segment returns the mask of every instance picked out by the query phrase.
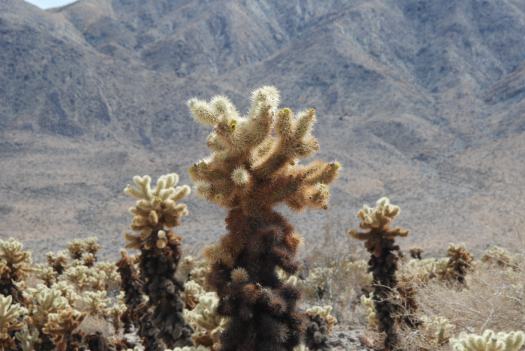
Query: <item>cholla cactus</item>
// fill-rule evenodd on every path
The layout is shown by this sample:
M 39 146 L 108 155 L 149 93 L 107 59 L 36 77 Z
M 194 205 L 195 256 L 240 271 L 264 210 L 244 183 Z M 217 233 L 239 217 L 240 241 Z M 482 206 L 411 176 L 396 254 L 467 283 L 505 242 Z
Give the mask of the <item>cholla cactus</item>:
M 19 330 L 23 327 L 22 319 L 27 314 L 27 310 L 18 304 L 13 304 L 13 300 L 12 296 L 8 296 L 0 295 L 0 351 L 7 351 L 15 348 L 14 341 L 12 336 L 14 332 Z
M 306 207 L 327 208 L 329 194 L 329 184 L 335 179 L 340 167 L 337 162 L 328 163 L 316 161 L 304 166 L 299 164 L 299 160 L 314 154 L 320 147 L 311 132 L 315 119 L 315 112 L 312 108 L 296 115 L 288 108 L 278 109 L 279 93 L 274 87 L 263 87 L 253 92 L 251 108 L 247 116 L 241 117 L 227 97 L 218 96 L 207 102 L 195 99 L 189 100 L 188 105 L 196 121 L 214 128 L 208 139 L 208 146 L 212 152 L 211 156 L 194 164 L 189 171 L 199 194 L 208 200 L 230 210 L 226 220 L 229 233 L 216 245 L 209 248 L 206 253 L 213 267 L 208 282 L 217 292 L 220 299 L 219 314 L 230 318 L 221 342 L 223 350 L 292 350 L 299 342 L 301 331 L 301 318 L 295 308 L 299 293 L 297 289 L 280 281 L 276 273 L 277 266 L 292 274 L 298 269 L 294 258 L 300 238 L 286 220 L 271 208 L 280 202 L 298 210 Z
M 42 330 L 46 334 L 47 334 L 56 346 L 57 351 L 63 351 L 74 350 L 78 347 L 77 343 L 80 339 L 79 337 L 75 337 L 75 331 L 86 316 L 70 307 L 67 308 L 62 309 L 54 313 L 49 314 L 48 319 Z
M 181 217 L 188 214 L 186 205 L 178 202 L 190 193 L 190 189 L 187 185 L 177 187 L 178 175 L 173 173 L 159 177 L 154 188 L 151 187 L 151 178 L 147 176 L 141 177 L 137 176 L 133 178 L 134 185 L 128 185 L 125 189 L 125 193 L 137 199 L 135 206 L 129 210 L 134 216 L 130 227 L 139 233 L 126 235 L 128 247 L 140 249 L 139 264 L 144 293 L 149 297 L 148 303 L 153 309 L 153 325 L 159 329 L 159 336 L 168 347 L 191 345 L 191 328 L 184 322 L 183 315 L 184 304 L 180 295 L 183 289 L 183 283 L 177 280 L 175 276 L 181 255 L 181 238 L 169 229 L 180 224 Z
M 367 325 L 369 329 L 377 329 L 379 325 L 379 324 L 374 303 L 373 295 L 371 294 L 370 296 L 362 295 L 360 299 L 361 305 L 365 308 L 366 312 L 367 321 Z
M 70 242 L 68 246 L 68 250 L 72 259 L 77 260 L 82 260 L 83 256 L 87 254 L 91 256 L 93 261 L 96 261 L 96 255 L 101 248 L 96 237 L 91 237 L 83 239 L 77 239 Z M 91 260 L 87 261 L 91 263 Z
M 431 346 L 436 348 L 441 346 L 449 342 L 455 327 L 448 319 L 440 316 L 435 316 L 431 318 L 424 316 L 421 319 L 421 329 L 424 336 L 427 341 Z
M 205 291 L 203 287 L 192 280 L 190 280 L 184 284 L 183 300 L 184 300 L 186 308 L 191 311 L 199 302 L 199 297 L 205 293 Z
M 496 333 L 491 330 L 485 330 L 482 335 L 461 333 L 457 339 L 451 339 L 451 343 L 455 351 L 519 351 L 525 343 L 525 333 L 521 331 L 517 331 L 508 333 L 502 332 Z
M 466 286 L 466 276 L 469 271 L 472 270 L 474 258 L 466 248 L 462 245 L 450 244 L 447 252 L 448 260 L 445 270 L 441 272 L 442 279 L 452 282 L 456 282 L 461 286 Z
M 40 265 L 35 265 L 34 271 L 37 278 L 43 281 L 46 286 L 50 287 L 57 282 L 58 273 L 51 267 L 50 266 Z
M 328 337 L 337 321 L 335 317 L 331 315 L 332 307 L 328 305 L 326 306 L 315 306 L 306 310 L 307 325 L 305 335 L 305 346 L 312 350 L 331 350 L 331 348 L 328 344 Z
M 185 313 L 185 317 L 195 330 L 193 337 L 195 344 L 211 348 L 211 350 L 220 350 L 220 342 L 219 337 L 225 326 L 225 319 L 220 316 L 217 312 L 217 308 L 219 304 L 219 299 L 214 292 L 207 292 L 200 295 L 198 299 L 198 302 L 193 310 L 187 310 Z
M 49 266 L 52 267 L 55 272 L 59 275 L 63 273 L 66 268 L 68 261 L 68 257 L 65 251 L 61 251 L 57 253 L 49 252 L 47 254 L 47 261 Z
M 22 351 L 36 351 L 37 347 L 41 342 L 40 334 L 37 328 L 29 327 L 26 325 L 18 332 L 15 335 L 18 344 Z
M 389 198 L 383 197 L 377 201 L 376 207 L 372 208 L 365 205 L 358 213 L 360 221 L 360 228 L 367 231 L 361 232 L 352 229 L 349 233 L 352 237 L 365 241 L 365 246 L 371 255 L 369 262 L 369 271 L 373 272 L 374 288 L 373 297 L 380 330 L 386 333 L 385 344 L 385 349 L 390 350 L 394 349 L 397 343 L 397 335 L 394 316 L 397 309 L 396 305 L 391 302 L 390 299 L 397 286 L 396 272 L 398 268 L 398 256 L 399 248 L 395 243 L 395 238 L 399 236 L 404 238 L 409 232 L 400 228 L 390 228 L 389 225 L 394 218 L 400 213 L 400 208 L 390 204 Z
M 482 255 L 481 261 L 485 263 L 492 264 L 505 268 L 507 267 L 514 268 L 516 267 L 515 259 L 510 253 L 510 252 L 503 248 L 498 246 L 492 246 L 484 252 L 483 257 Z
M 87 291 L 82 294 L 79 301 L 77 305 L 78 309 L 83 312 L 88 316 L 96 316 L 103 317 L 107 308 L 109 307 L 110 301 L 105 291 Z
M 16 285 L 22 283 L 29 273 L 31 269 L 32 260 L 31 255 L 28 251 L 24 251 L 21 243 L 11 238 L 7 240 L 0 240 L 0 294 L 7 295 L 11 295 L 15 301 L 19 302 L 21 297 L 20 290 Z
M 115 332 L 117 335 L 123 326 L 122 320 L 127 308 L 125 304 L 125 296 L 124 292 L 120 292 L 115 303 L 111 306 L 107 307 L 104 311 L 104 315 L 106 319 L 111 322 Z
M 50 314 L 57 313 L 61 310 L 66 309 L 69 305 L 68 300 L 62 296 L 61 292 L 53 287 L 49 288 L 42 284 L 38 284 L 36 288 L 31 288 L 24 291 L 24 300 L 26 301 L 25 305 L 28 306 L 29 314 L 31 317 L 31 324 L 40 329 L 47 323 L 48 317 Z
M 62 279 L 70 283 L 74 286 L 80 291 L 83 291 L 91 289 L 98 290 L 106 290 L 106 282 L 104 278 L 104 274 L 96 269 L 82 265 L 77 265 L 75 266 L 71 266 L 66 269 L 62 275 Z

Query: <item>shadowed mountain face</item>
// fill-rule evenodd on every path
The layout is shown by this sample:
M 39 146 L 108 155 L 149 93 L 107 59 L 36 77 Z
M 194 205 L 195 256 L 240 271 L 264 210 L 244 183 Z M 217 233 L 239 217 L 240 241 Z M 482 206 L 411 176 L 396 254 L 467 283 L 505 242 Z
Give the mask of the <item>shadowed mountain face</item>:
M 362 204 L 387 194 L 404 209 L 400 222 L 412 230 L 412 241 L 436 251 L 449 241 L 464 241 L 479 248 L 491 243 L 508 244 L 516 240 L 516 232 L 525 222 L 525 165 L 525 5 L 519 0 L 451 1 L 243 0 L 83 0 L 60 9 L 45 12 L 20 0 L 0 1 L 0 198 L 0 237 L 11 235 L 45 248 L 62 239 L 95 234 L 117 246 L 122 242 L 120 233 L 126 229 L 129 217 L 124 210 L 133 201 L 121 195 L 121 190 L 134 174 L 158 175 L 174 170 L 184 175 L 189 164 L 207 155 L 204 144 L 207 131 L 192 121 L 184 102 L 192 96 L 208 98 L 216 94 L 229 95 L 240 108 L 246 108 L 249 91 L 267 83 L 281 89 L 283 104 L 299 109 L 314 106 L 319 111 L 316 133 L 320 138 L 323 158 L 340 160 L 345 167 L 328 212 L 301 214 L 296 220 L 309 246 L 324 240 L 323 235 L 342 239 L 347 228 L 356 225 L 355 213 Z M 223 213 L 195 197 L 190 203 L 191 216 L 180 230 L 190 245 L 212 240 L 221 233 Z

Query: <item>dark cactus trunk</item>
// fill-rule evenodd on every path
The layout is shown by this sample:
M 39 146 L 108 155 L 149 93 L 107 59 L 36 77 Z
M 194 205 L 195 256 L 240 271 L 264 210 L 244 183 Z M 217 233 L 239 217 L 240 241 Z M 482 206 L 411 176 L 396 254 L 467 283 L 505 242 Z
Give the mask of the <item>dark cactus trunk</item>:
M 368 264 L 369 264 L 369 269 L 373 274 L 374 290 L 373 297 L 380 330 L 385 332 L 386 336 L 384 344 L 387 351 L 394 350 L 398 340 L 398 337 L 396 332 L 394 315 L 398 310 L 398 306 L 391 301 L 392 292 L 396 289 L 397 283 L 395 274 L 397 269 L 399 247 L 394 244 L 394 240 L 383 239 L 377 242 Z
M 172 348 L 192 345 L 191 334 L 192 336 L 192 328 L 184 321 L 183 314 L 184 303 L 180 296 L 181 293 L 184 289 L 183 284 L 176 279 L 175 275 L 181 255 L 180 248 L 180 238 L 171 232 L 168 232 L 166 246 L 162 248 L 152 245 L 151 249 L 142 248 L 139 263 L 144 292 L 149 298 L 149 304 L 152 308 L 152 323 L 159 331 L 159 336 L 164 342 L 168 348 Z M 153 242 L 157 242 L 157 239 L 158 233 L 151 235 Z
M 226 222 L 229 233 L 223 237 L 219 245 L 220 259 L 216 259 L 208 279 L 210 284 L 217 292 L 220 298 L 218 313 L 230 319 L 221 340 L 221 351 L 292 351 L 299 343 L 304 327 L 303 316 L 295 309 L 300 295 L 299 291 L 292 286 L 283 284 L 276 275 L 276 268 L 279 267 L 292 275 L 299 268 L 294 258 L 299 240 L 293 233 L 293 228 L 283 217 L 270 209 L 258 217 L 246 217 L 241 210 L 235 209 L 230 211 Z
M 121 288 L 125 294 L 125 301 L 130 319 L 137 329 L 137 333 L 142 341 L 145 351 L 162 351 L 165 349 L 159 341 L 157 329 L 152 325 L 151 321 L 152 317 L 147 306 L 143 301 L 142 294 L 142 284 L 139 278 L 138 273 L 133 264 L 133 259 L 126 254 L 117 262 L 118 271 L 121 277 Z

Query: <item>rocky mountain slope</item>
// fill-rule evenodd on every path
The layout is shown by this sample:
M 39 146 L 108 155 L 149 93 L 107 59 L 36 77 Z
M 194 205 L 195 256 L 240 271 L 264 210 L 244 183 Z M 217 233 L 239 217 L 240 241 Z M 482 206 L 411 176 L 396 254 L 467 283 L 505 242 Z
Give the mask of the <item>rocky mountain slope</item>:
M 296 220 L 309 245 L 319 244 L 328 236 L 342 239 L 347 228 L 356 224 L 355 211 L 363 204 L 386 194 L 403 207 L 402 223 L 413 231 L 412 240 L 431 250 L 441 250 L 448 241 L 464 241 L 479 248 L 491 243 L 515 244 L 525 217 L 525 134 L 525 5 L 517 0 L 420 1 L 416 0 L 289 0 L 82 0 L 63 8 L 43 11 L 20 0 L 0 1 L 0 163 L 0 237 L 15 235 L 36 247 L 50 247 L 66 238 L 94 234 L 118 247 L 129 218 L 125 211 L 130 202 L 120 191 L 134 174 L 158 175 L 173 170 L 185 175 L 188 165 L 208 154 L 204 146 L 205 130 L 192 121 L 184 101 L 193 96 L 206 98 L 218 93 L 231 96 L 241 109 L 247 107 L 247 92 L 263 84 L 274 84 L 281 90 L 283 104 L 294 108 L 317 107 L 319 121 L 316 128 L 322 147 L 321 157 L 340 160 L 345 168 L 334 194 L 329 212 L 302 214 Z M 209 241 L 222 233 L 223 213 L 194 197 L 189 207 L 193 214 L 180 229 L 189 245 Z

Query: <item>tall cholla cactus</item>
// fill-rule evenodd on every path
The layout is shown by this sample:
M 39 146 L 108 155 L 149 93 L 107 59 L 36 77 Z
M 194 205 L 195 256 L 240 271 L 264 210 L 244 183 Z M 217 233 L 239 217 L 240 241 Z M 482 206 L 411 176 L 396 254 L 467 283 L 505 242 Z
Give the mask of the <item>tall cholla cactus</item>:
M 137 199 L 136 205 L 129 210 L 134 215 L 131 228 L 138 233 L 126 235 L 127 247 L 140 249 L 139 264 L 144 293 L 149 296 L 149 303 L 153 310 L 153 325 L 158 328 L 160 337 L 168 347 L 191 345 L 192 329 L 183 320 L 183 308 L 184 304 L 180 296 L 183 287 L 182 283 L 176 280 L 175 275 L 181 255 L 180 245 L 182 240 L 170 229 L 180 224 L 180 218 L 188 214 L 186 205 L 177 202 L 189 194 L 191 189 L 187 186 L 177 186 L 179 178 L 176 173 L 161 176 L 153 189 L 151 185 L 151 178 L 147 176 L 141 177 L 137 176 L 133 178 L 134 184 L 125 187 L 125 193 Z
M 399 228 L 390 228 L 389 223 L 400 213 L 400 208 L 391 204 L 388 198 L 384 197 L 377 201 L 376 207 L 372 208 L 365 205 L 357 214 L 360 220 L 360 228 L 366 231 L 361 233 L 353 229 L 348 233 L 353 237 L 365 241 L 365 246 L 371 254 L 369 262 L 369 271 L 373 272 L 374 290 L 373 295 L 376 312 L 380 330 L 386 333 L 385 344 L 385 350 L 393 350 L 397 342 L 397 335 L 395 327 L 394 313 L 396 309 L 396 305 L 389 300 L 392 292 L 396 289 L 397 282 L 396 277 L 397 265 L 399 258 L 396 252 L 399 248 L 395 243 L 395 238 L 399 236 L 403 237 L 407 235 L 409 231 Z
M 300 294 L 297 289 L 280 281 L 276 272 L 277 266 L 291 274 L 297 271 L 295 256 L 300 237 L 283 217 L 272 209 L 276 204 L 284 202 L 290 207 L 297 210 L 307 207 L 326 208 L 329 196 L 329 185 L 336 177 L 340 166 L 337 162 L 329 163 L 315 161 L 307 165 L 300 165 L 299 160 L 314 154 L 320 147 L 311 132 L 315 119 L 315 112 L 312 108 L 296 115 L 288 108 L 278 109 L 279 93 L 274 87 L 264 87 L 253 92 L 251 107 L 247 116 L 241 117 L 227 97 L 217 96 L 209 102 L 191 99 L 188 105 L 196 120 L 214 128 L 208 139 L 208 147 L 213 151 L 210 157 L 195 164 L 190 169 L 190 174 L 196 185 L 198 193 L 210 201 L 230 210 L 226 220 L 228 232 L 218 244 L 207 249 L 206 254 L 212 265 L 208 281 L 220 298 L 218 313 L 230 319 L 221 340 L 223 350 L 291 350 L 299 343 L 303 327 L 302 317 L 296 310 L 296 304 Z
M 502 332 L 496 333 L 491 330 L 485 330 L 482 335 L 461 333 L 457 339 L 451 339 L 451 343 L 454 351 L 519 351 L 524 344 L 525 346 L 525 333 L 521 331 L 517 331 L 508 333 Z

